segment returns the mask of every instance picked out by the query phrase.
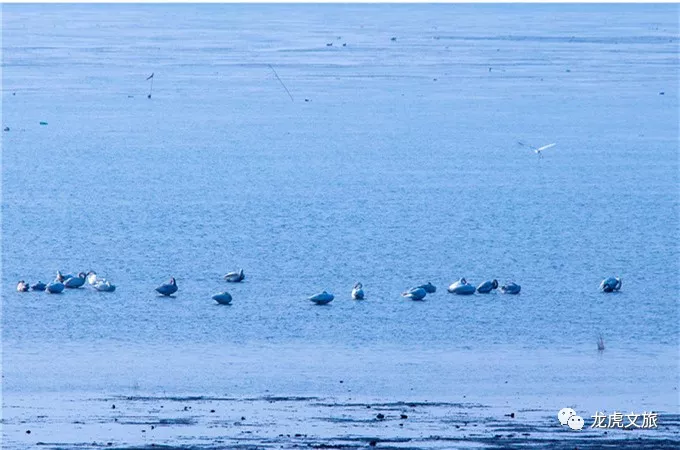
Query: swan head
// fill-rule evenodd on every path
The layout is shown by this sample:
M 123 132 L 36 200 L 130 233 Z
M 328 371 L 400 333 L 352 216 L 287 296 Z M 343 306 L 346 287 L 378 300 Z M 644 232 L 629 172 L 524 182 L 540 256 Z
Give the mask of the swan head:
M 171 277 L 170 280 L 169 284 L 174 285 L 176 285 L 176 281 L 174 277 Z
M 465 278 L 462 278 L 459 280 L 461 284 L 467 284 L 467 282 Z
M 498 283 L 498 282 L 495 278 L 492 282 L 493 289 L 497 289 L 499 284 Z

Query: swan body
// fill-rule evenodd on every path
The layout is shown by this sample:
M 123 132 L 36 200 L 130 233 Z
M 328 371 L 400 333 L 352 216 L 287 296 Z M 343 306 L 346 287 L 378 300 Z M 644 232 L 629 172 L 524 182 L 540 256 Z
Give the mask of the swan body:
M 93 285 L 94 289 L 101 292 L 114 292 L 116 288 L 116 286 L 112 284 L 108 281 L 102 279 L 98 279 Z
M 504 294 L 508 294 L 515 295 L 520 293 L 521 287 L 521 286 L 513 282 L 511 282 L 501 287 L 501 292 Z
M 75 277 L 75 275 L 71 274 L 67 274 L 65 275 L 63 274 L 59 271 L 57 271 L 57 275 L 55 279 L 55 280 L 63 283 L 67 279 Z
M 75 277 L 71 277 L 66 279 L 63 283 L 66 288 L 78 288 L 82 287 L 85 283 L 86 279 L 86 275 L 82 272 Z
M 225 275 L 224 278 L 227 282 L 235 283 L 240 282 L 245 278 L 243 268 L 238 271 L 230 272 Z
M 477 288 L 477 292 L 487 294 L 485 293 L 489 293 L 493 290 L 497 289 L 499 285 L 498 284 L 497 280 L 493 279 L 495 280 L 490 281 L 486 281 L 480 284 Z
M 616 277 L 610 277 L 603 280 L 600 285 L 600 290 L 607 293 L 617 291 L 619 291 L 622 283 L 620 278 Z
M 362 283 L 356 283 L 352 290 L 352 298 L 355 300 L 362 300 L 365 298 L 365 294 L 363 288 Z
M 311 297 L 309 297 L 309 300 L 317 304 L 321 304 L 321 305 L 329 303 L 334 299 L 334 295 L 331 294 L 324 291 Z
M 417 287 L 424 289 L 428 294 L 435 293 L 436 291 L 436 287 L 430 282 L 426 283 L 428 284 L 424 284 Z
M 46 284 L 40 281 L 39 282 L 31 286 L 31 289 L 35 291 L 45 291 L 47 286 Z
M 232 300 L 232 296 L 227 292 L 222 292 L 212 296 L 212 299 L 216 301 L 219 304 L 226 305 L 230 304 Z
M 448 292 L 459 295 L 470 295 L 474 294 L 476 290 L 475 286 L 468 283 L 465 278 L 461 278 L 461 279 L 451 284 L 448 289 Z
M 64 284 L 57 280 L 52 281 L 54 282 L 49 283 L 46 287 L 47 292 L 51 293 L 52 294 L 58 294 L 63 292 L 64 288 Z
M 403 297 L 409 298 L 416 301 L 420 301 L 424 299 L 427 294 L 426 290 L 424 288 L 420 287 L 416 287 L 409 290 L 403 293 L 402 294 Z
M 160 286 L 155 289 L 158 293 L 164 296 L 169 296 L 175 293 L 178 289 L 175 278 L 171 277 L 168 283 L 164 284 Z

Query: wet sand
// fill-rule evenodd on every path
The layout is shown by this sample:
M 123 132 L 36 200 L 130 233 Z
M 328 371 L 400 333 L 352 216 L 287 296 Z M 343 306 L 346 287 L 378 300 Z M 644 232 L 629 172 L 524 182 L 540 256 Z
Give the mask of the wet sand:
M 108 396 L 83 399 L 69 399 L 65 397 L 44 398 L 40 406 L 31 402 L 41 400 L 22 398 L 5 405 L 3 423 L 5 439 L 3 449 L 35 447 L 54 449 L 109 448 L 130 449 L 195 449 L 222 448 L 248 449 L 291 448 L 326 448 L 349 449 L 374 447 L 388 449 L 501 448 L 538 448 L 577 449 L 614 448 L 661 449 L 679 448 L 680 442 L 680 415 L 659 413 L 658 429 L 618 430 L 589 429 L 592 419 L 586 417 L 586 428 L 577 432 L 559 425 L 554 412 L 525 409 L 507 411 L 472 402 L 400 401 L 390 402 L 346 400 L 341 402 L 323 397 L 275 397 L 238 398 L 199 396 Z

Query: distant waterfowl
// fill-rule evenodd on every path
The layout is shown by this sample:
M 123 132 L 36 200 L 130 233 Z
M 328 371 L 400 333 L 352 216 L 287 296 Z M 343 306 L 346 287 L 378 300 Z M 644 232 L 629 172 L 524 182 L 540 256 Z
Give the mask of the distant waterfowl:
M 73 289 L 82 287 L 85 283 L 86 279 L 86 274 L 82 272 L 75 277 L 71 277 L 66 279 L 63 283 L 66 288 L 70 288 Z
M 89 271 L 86 277 L 88 284 L 93 285 L 94 285 L 100 280 L 97 275 L 94 271 Z
M 112 284 L 108 281 L 99 279 L 93 285 L 94 289 L 101 292 L 114 292 L 116 288 L 116 286 Z
M 309 297 L 309 300 L 317 304 L 325 304 L 329 303 L 334 299 L 334 295 L 331 294 L 324 291 L 311 297 Z
M 240 282 L 245 278 L 243 269 L 238 270 L 240 271 L 227 273 L 224 277 L 224 279 L 228 282 L 235 283 Z
M 543 157 L 542 152 L 542 151 L 553 147 L 557 144 L 555 143 L 550 143 L 552 144 L 545 145 L 541 147 L 537 148 L 533 148 L 533 151 L 541 158 Z M 522 146 L 527 147 L 527 145 L 526 144 L 522 142 L 518 142 L 518 144 Z
M 70 274 L 63 275 L 60 271 L 57 271 L 57 275 L 55 279 L 56 281 L 63 282 L 68 279 L 71 278 L 72 278 L 76 275 Z
M 64 284 L 57 280 L 52 281 L 54 282 L 49 283 L 46 287 L 47 292 L 51 293 L 52 294 L 56 294 L 61 293 L 64 289 Z
M 477 288 L 477 292 L 487 294 L 485 293 L 489 293 L 493 290 L 497 289 L 499 285 L 498 284 L 497 280 L 493 279 L 495 280 L 490 281 L 486 281 L 480 284 Z
M 597 346 L 598 351 L 602 352 L 605 348 L 604 342 L 602 336 L 600 335 L 598 339 Z
M 436 291 L 436 287 L 430 282 L 426 283 L 428 284 L 424 284 L 417 287 L 425 290 L 427 294 L 435 293 Z
M 24 281 L 25 280 L 20 280 L 18 283 L 16 288 L 18 292 L 28 292 L 30 288 L 29 284 Z
M 409 290 L 401 294 L 404 297 L 409 298 L 416 301 L 420 301 L 424 299 L 427 294 L 426 290 L 424 288 L 420 287 L 416 287 Z
M 212 296 L 212 299 L 216 301 L 219 304 L 227 305 L 231 303 L 232 299 L 232 296 L 227 292 L 222 292 Z
M 599 288 L 602 292 L 611 293 L 609 292 L 619 291 L 622 283 L 620 278 L 616 277 L 611 277 L 604 279 L 601 283 Z
M 178 289 L 175 278 L 171 277 L 168 283 L 162 285 L 155 289 L 158 293 L 164 296 L 169 296 L 175 293 Z
M 40 281 L 39 282 L 31 286 L 31 289 L 35 291 L 45 291 L 45 290 L 47 286 L 46 284 Z
M 355 300 L 363 300 L 364 298 L 364 293 L 362 283 L 358 282 L 357 282 L 353 288 L 352 291 L 352 298 Z
M 450 285 L 447 292 L 459 295 L 470 295 L 474 294 L 476 290 L 475 286 L 468 283 L 465 278 L 462 278 Z
M 519 294 L 521 289 L 521 286 L 513 282 L 511 282 L 501 287 L 501 292 L 504 294 L 510 294 L 512 295 Z

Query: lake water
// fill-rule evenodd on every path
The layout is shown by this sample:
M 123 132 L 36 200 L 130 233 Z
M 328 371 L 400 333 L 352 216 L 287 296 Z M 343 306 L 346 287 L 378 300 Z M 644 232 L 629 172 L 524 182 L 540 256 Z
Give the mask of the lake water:
M 507 412 L 509 408 L 541 411 L 539 422 L 568 404 L 588 418 L 597 410 L 656 411 L 679 414 L 680 333 L 678 107 L 678 5 L 2 5 L 2 126 L 11 128 L 2 134 L 2 269 L 3 435 L 8 449 L 43 442 L 86 442 L 107 437 L 102 428 L 93 425 L 89 441 L 67 430 L 74 417 L 94 417 L 93 399 L 120 396 L 306 396 L 337 400 L 472 402 Z M 58 295 L 15 292 L 18 279 L 50 281 L 56 272 L 95 271 L 118 285 L 111 295 L 84 289 Z M 522 294 L 461 297 L 446 294 L 446 286 L 463 276 L 474 283 L 493 278 L 521 283 Z M 429 280 L 439 288 L 423 302 L 410 302 L 399 293 Z M 26 399 L 43 399 L 48 418 L 75 401 L 74 416 L 44 421 Z M 600 280 L 612 274 L 623 278 L 621 293 L 605 295 L 597 291 Z M 180 290 L 175 298 L 158 298 L 153 288 L 175 276 Z M 333 303 L 321 308 L 305 299 L 323 289 L 336 294 Z M 241 285 L 226 284 L 221 276 L 243 266 L 247 278 Z M 235 297 L 231 306 L 216 306 L 210 295 L 226 289 Z M 363 282 L 368 300 L 352 302 L 349 291 L 357 280 Z M 518 141 L 539 145 L 557 142 L 541 159 Z M 121 445 L 138 443 L 124 434 L 114 441 Z M 597 353 L 597 336 L 603 336 L 606 351 Z M 290 91 L 292 102 L 269 65 Z M 156 442 L 177 443 L 172 435 Z

